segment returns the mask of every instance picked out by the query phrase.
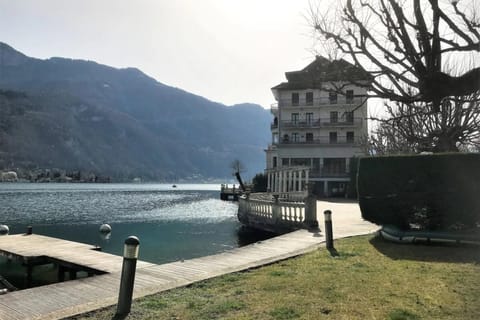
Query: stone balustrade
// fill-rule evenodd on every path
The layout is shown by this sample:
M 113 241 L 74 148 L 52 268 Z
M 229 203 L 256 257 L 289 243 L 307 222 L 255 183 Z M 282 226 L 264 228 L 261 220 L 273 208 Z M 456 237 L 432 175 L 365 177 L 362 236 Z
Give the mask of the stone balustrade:
M 298 193 L 290 195 L 284 194 L 261 193 L 247 194 L 239 198 L 238 220 L 247 226 L 275 233 L 282 233 L 304 228 L 317 228 L 318 224 L 316 217 L 316 198 L 312 193 Z M 303 194 L 303 198 L 298 198 Z M 296 197 L 296 201 L 292 199 Z

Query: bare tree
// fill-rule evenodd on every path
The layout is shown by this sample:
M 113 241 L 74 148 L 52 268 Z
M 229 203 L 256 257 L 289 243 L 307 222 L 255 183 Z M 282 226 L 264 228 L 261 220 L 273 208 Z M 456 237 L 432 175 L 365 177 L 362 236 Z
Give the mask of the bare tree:
M 373 153 L 377 154 L 400 153 L 415 153 L 423 151 L 438 152 L 446 151 L 475 150 L 480 146 L 480 110 L 478 101 L 479 93 L 465 98 L 455 97 L 443 99 L 440 112 L 433 113 L 424 108 L 422 103 L 407 104 L 396 102 L 394 106 L 386 104 L 387 112 L 390 117 L 386 119 L 374 118 L 380 123 L 370 140 L 370 145 L 373 149 Z
M 390 129 L 410 134 L 418 135 L 418 141 L 410 141 L 407 143 L 423 145 L 422 139 L 430 139 L 427 144 L 436 144 L 430 148 L 437 151 L 448 151 L 457 150 L 457 144 L 473 139 L 478 132 L 478 118 L 480 79 L 479 55 L 480 49 L 480 19 L 476 0 L 464 1 L 454 0 L 448 1 L 430 0 L 426 1 L 414 0 L 407 1 L 389 0 L 368 1 L 364 0 L 347 0 L 342 2 L 337 13 L 325 12 L 311 5 L 310 10 L 311 23 L 320 41 L 331 43 L 351 62 L 357 67 L 371 75 L 371 83 L 350 81 L 359 86 L 368 86 L 369 95 L 386 99 L 395 103 L 386 107 L 391 118 L 384 123 L 396 124 Z M 473 132 L 469 139 L 465 131 Z M 415 137 L 410 135 L 404 137 L 411 140 Z M 402 121 L 403 117 L 411 119 Z
M 230 168 L 232 169 L 233 173 L 232 173 L 236 178 L 239 183 L 242 190 L 243 191 L 245 191 L 246 190 L 242 179 L 240 173 L 244 171 L 244 167 L 240 160 L 236 159 L 231 163 Z

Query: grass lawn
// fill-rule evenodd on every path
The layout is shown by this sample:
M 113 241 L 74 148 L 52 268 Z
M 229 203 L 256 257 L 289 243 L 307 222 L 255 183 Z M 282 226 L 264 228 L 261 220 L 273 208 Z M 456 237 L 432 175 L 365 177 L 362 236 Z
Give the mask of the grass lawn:
M 389 319 L 393 320 L 408 319 L 480 319 L 480 248 L 473 246 L 466 247 L 423 245 L 403 245 L 390 243 L 372 235 L 339 240 L 334 243 L 339 255 L 333 258 L 325 248 L 305 255 L 253 270 L 227 275 L 140 299 L 134 301 L 129 319 Z M 111 319 L 115 312 L 115 306 L 74 318 L 79 319 Z

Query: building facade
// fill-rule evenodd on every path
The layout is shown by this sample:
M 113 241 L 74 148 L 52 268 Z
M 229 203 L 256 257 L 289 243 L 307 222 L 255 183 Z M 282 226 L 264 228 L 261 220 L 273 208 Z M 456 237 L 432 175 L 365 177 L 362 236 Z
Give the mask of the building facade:
M 271 112 L 274 118 L 271 125 L 272 141 L 266 151 L 266 172 L 268 179 L 268 187 L 271 192 L 285 192 L 303 190 L 307 181 L 314 182 L 315 194 L 322 196 L 344 196 L 349 182 L 349 162 L 352 157 L 364 155 L 365 150 L 363 146 L 368 134 L 366 88 L 369 82 L 369 76 L 344 60 L 331 61 L 322 57 L 316 57 L 315 61 L 299 71 L 285 73 L 287 80 L 271 89 L 277 103 L 272 105 Z

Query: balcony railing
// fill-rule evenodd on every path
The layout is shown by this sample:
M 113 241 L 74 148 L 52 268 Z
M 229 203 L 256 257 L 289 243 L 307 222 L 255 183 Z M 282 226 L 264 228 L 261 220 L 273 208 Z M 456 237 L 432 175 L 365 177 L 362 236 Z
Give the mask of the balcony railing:
M 348 98 L 344 97 L 337 97 L 337 99 L 332 99 L 328 97 L 322 97 L 311 100 L 307 101 L 306 99 L 301 99 L 298 101 L 292 101 L 292 99 L 281 99 L 276 103 L 271 105 L 271 110 L 275 109 L 279 107 L 311 107 L 333 105 L 358 105 L 362 103 L 365 99 L 361 97 Z
M 321 136 L 319 137 L 314 137 L 313 139 L 309 139 L 303 138 L 303 139 L 292 137 L 282 137 L 279 143 L 281 145 L 319 145 L 340 146 L 351 146 L 358 145 L 361 143 L 360 139 L 347 139 L 344 137 L 338 137 L 335 139 L 333 139 L 328 136 L 325 137 Z
M 333 120 L 335 119 L 326 118 L 324 119 L 301 120 L 293 121 L 281 121 L 281 125 L 283 129 L 294 128 L 312 128 L 325 126 L 326 127 L 349 127 L 360 126 L 364 120 L 361 118 L 356 118 Z
M 320 119 L 316 119 L 318 120 L 298 121 L 283 121 L 281 122 L 282 126 L 282 128 L 309 128 L 320 127 L 321 122 Z
M 277 114 L 278 112 L 278 103 L 274 103 L 270 105 L 272 106 L 271 107 L 270 110 L 272 114 Z
M 363 119 L 361 118 L 351 118 L 347 119 L 340 119 L 336 121 L 333 119 L 322 119 L 321 122 L 322 126 L 326 126 L 330 127 L 339 126 L 343 127 L 346 126 L 357 126 L 362 124 Z

